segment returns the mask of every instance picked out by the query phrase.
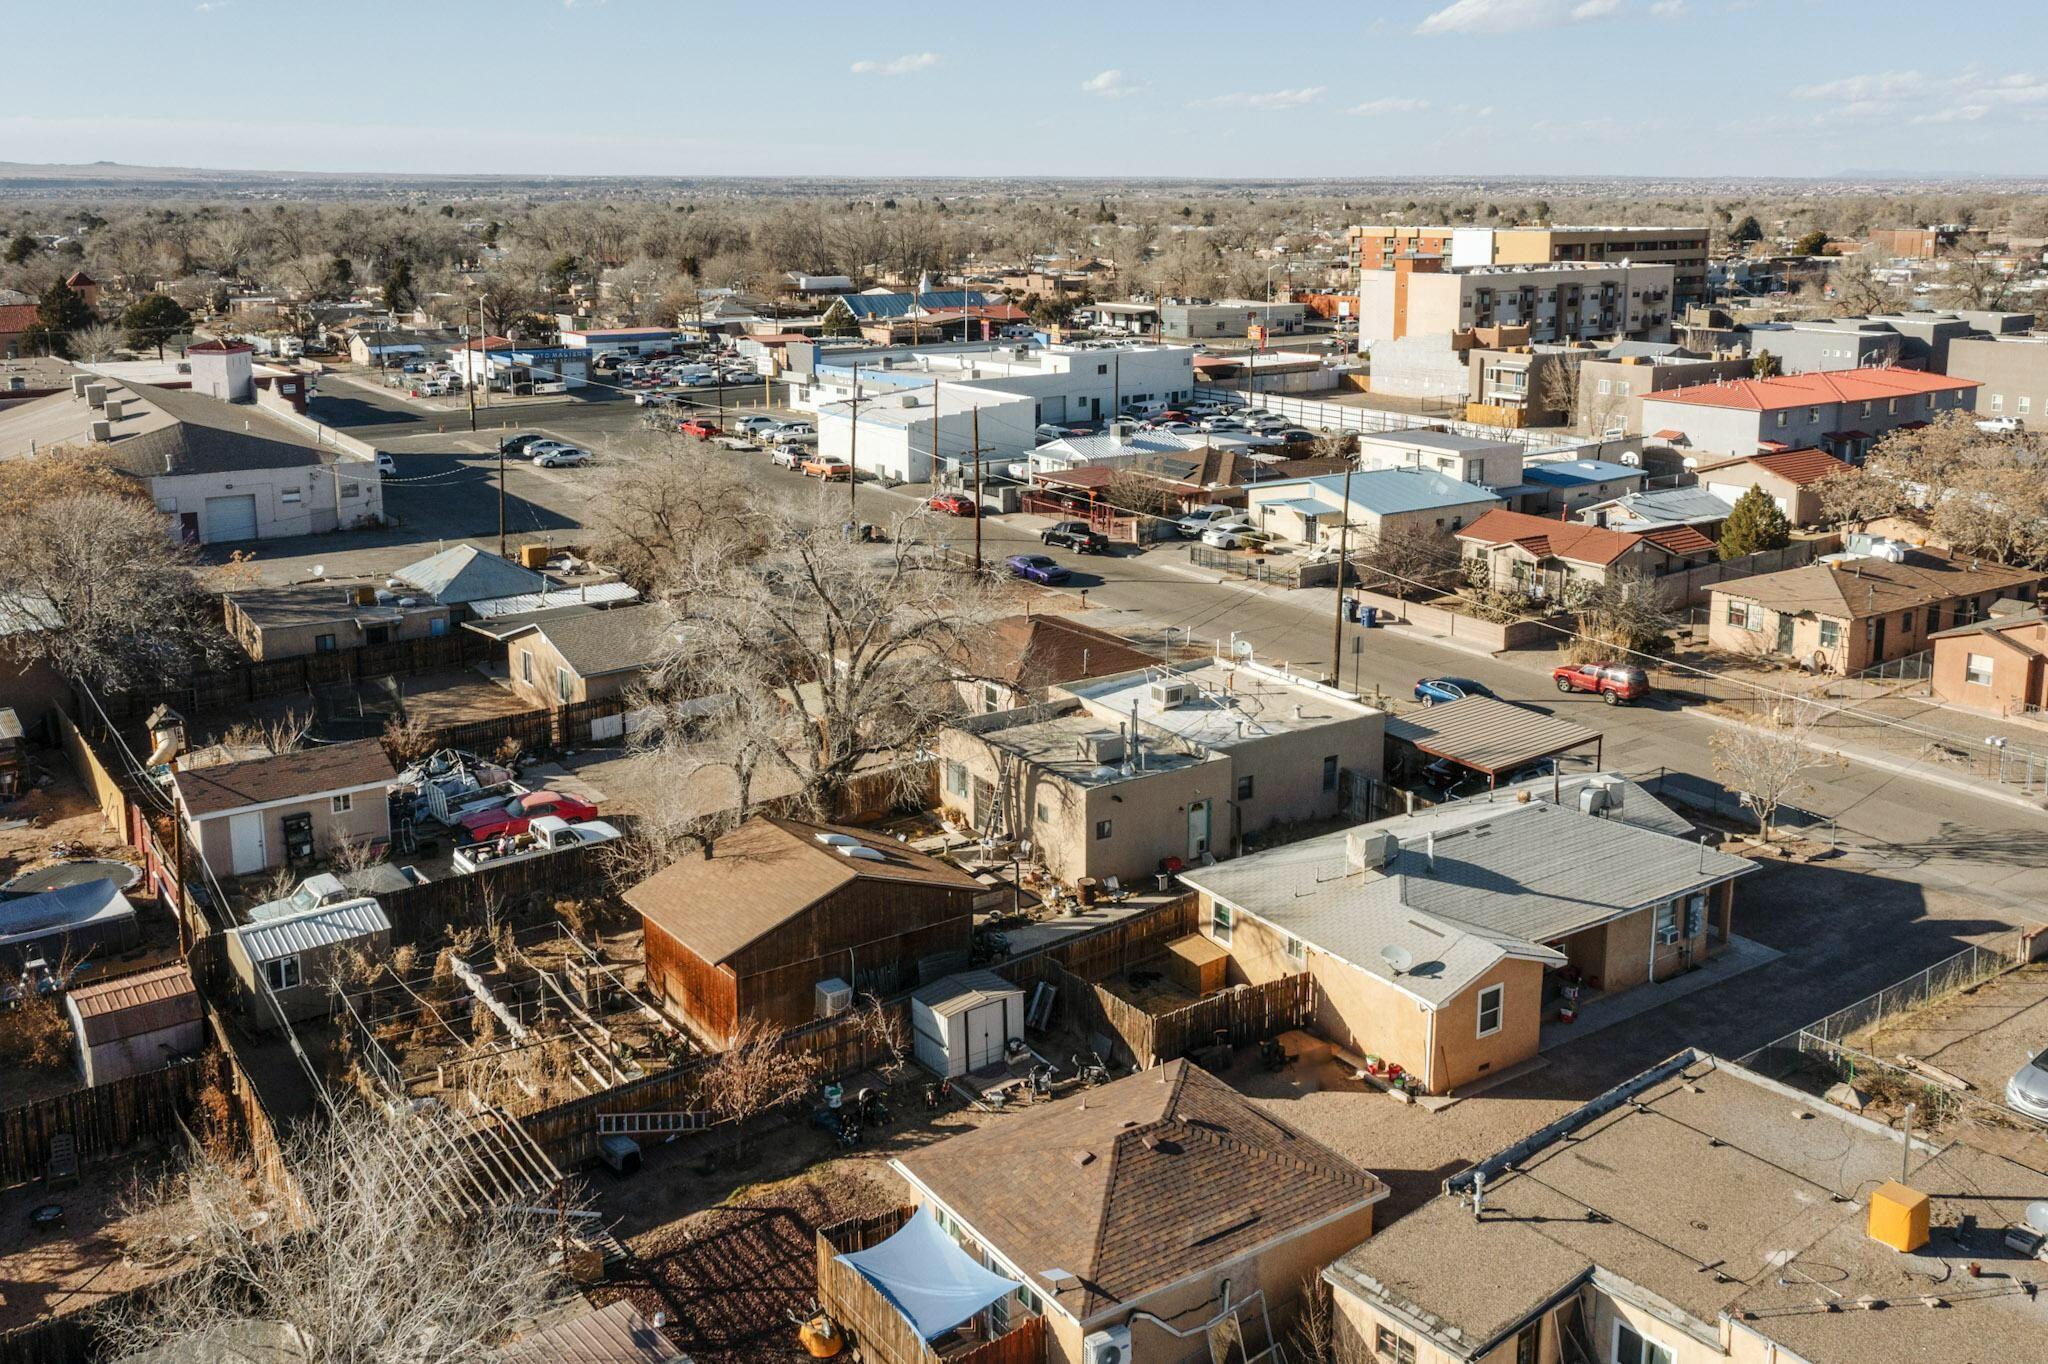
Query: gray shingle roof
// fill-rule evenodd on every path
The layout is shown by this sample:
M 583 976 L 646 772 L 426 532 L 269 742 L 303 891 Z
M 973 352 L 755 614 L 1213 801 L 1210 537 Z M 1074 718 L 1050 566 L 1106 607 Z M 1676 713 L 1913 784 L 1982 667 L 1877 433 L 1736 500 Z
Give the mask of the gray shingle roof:
M 637 604 L 605 610 L 581 610 L 544 616 L 533 621 L 529 628 L 544 637 L 578 675 L 584 678 L 644 668 L 654 662 L 662 642 L 659 613 L 652 604 Z
M 1577 931 L 1748 872 L 1752 863 L 1643 826 L 1640 820 L 1591 816 L 1538 799 L 1526 803 L 1462 801 L 1369 826 L 1394 834 L 1400 847 L 1383 869 L 1353 870 L 1348 861 L 1347 830 L 1183 874 L 1184 881 L 1244 912 L 1396 985 L 1432 1005 L 1443 1004 L 1505 955 L 1562 960 L 1544 945 Z M 1406 948 L 1414 963 L 1397 974 L 1381 955 L 1387 946 Z
M 445 605 L 461 604 L 473 600 L 544 591 L 549 586 L 546 577 L 467 543 L 450 547 L 400 569 L 392 576 Z
M 137 477 L 235 472 L 248 470 L 316 466 L 335 462 L 341 455 L 337 449 L 319 444 L 312 436 L 258 406 L 228 402 L 203 394 L 136 383 L 126 385 L 136 396 L 171 419 L 170 425 L 120 440 L 108 447 L 115 464 Z

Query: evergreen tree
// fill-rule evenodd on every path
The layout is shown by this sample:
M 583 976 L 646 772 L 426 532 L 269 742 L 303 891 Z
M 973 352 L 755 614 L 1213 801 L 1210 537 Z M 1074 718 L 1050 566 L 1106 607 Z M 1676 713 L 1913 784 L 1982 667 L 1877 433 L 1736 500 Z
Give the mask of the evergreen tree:
M 417 303 L 417 293 L 412 266 L 409 258 L 399 257 L 388 268 L 382 282 L 383 296 L 386 307 L 395 310 Z
M 1730 561 L 1761 551 L 1781 548 L 1789 543 L 1791 527 L 1786 515 L 1760 486 L 1754 485 L 1735 504 L 1723 525 L 1718 547 L 1720 559 Z
M 35 238 L 23 232 L 11 239 L 5 248 L 4 259 L 9 265 L 20 265 L 31 259 L 40 249 L 40 245 Z
M 190 318 L 186 309 L 174 299 L 159 293 L 150 293 L 132 304 L 122 313 L 121 322 L 127 333 L 128 345 L 138 349 L 154 346 L 161 360 L 166 342 L 189 326 Z
M 93 324 L 98 320 L 81 297 L 64 281 L 58 280 L 43 293 L 38 305 L 37 324 L 40 344 L 52 355 L 69 356 L 68 339 L 71 333 Z
M 1752 377 L 1762 380 L 1780 377 L 1783 372 L 1781 359 L 1766 349 L 1758 352 L 1751 360 Z
M 1824 231 L 1815 230 L 1802 235 L 1795 244 L 1794 251 L 1801 256 L 1816 256 L 1821 254 L 1829 239 Z
M 1747 215 L 1738 222 L 1728 236 L 1732 242 L 1744 244 L 1756 242 L 1762 240 L 1763 232 L 1760 224 L 1754 215 Z

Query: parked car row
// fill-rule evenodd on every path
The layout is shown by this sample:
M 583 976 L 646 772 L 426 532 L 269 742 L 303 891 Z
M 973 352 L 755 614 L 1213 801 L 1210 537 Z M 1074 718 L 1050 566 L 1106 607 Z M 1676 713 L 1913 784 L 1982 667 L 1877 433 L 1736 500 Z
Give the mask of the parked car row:
M 533 432 L 524 432 L 500 439 L 498 449 L 500 454 L 529 460 L 542 467 L 578 467 L 594 462 L 594 456 L 586 449 Z

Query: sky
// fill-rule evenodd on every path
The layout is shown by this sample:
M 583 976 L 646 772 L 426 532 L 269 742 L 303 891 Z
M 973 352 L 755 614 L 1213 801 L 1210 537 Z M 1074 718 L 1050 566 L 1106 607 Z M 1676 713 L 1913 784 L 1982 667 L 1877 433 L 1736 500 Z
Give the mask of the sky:
M 0 123 L 0 161 L 354 172 L 648 175 L 1336 177 L 1449 175 L 1834 176 L 1856 172 L 1950 175 L 2038 175 L 2048 123 L 2048 4 L 2034 0 L 1630 0 L 1353 0 L 1319 4 L 1194 0 L 869 1 L 865 6 L 774 0 L 0 0 L 0 28 L 13 55 Z

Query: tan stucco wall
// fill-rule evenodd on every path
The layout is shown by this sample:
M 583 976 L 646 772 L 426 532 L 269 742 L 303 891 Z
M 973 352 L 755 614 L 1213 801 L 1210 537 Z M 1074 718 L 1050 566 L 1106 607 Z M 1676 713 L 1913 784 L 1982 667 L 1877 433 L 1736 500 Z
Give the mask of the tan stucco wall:
M 281 866 L 285 860 L 283 820 L 287 815 L 310 811 L 317 855 L 323 855 L 334 842 L 370 840 L 389 841 L 389 806 L 382 789 L 352 792 L 351 809 L 343 814 L 332 813 L 330 796 L 264 809 L 266 867 Z M 188 823 L 188 832 L 217 876 L 232 875 L 231 811 Z
M 2048 626 L 2037 624 L 1995 633 L 1987 632 L 1933 641 L 1932 689 L 1936 697 L 1950 704 L 1999 715 L 2019 715 L 2027 705 L 2040 705 L 2048 699 L 2044 694 L 2043 664 L 2015 644 L 2037 653 L 2048 651 Z M 1968 681 L 1968 657 L 1975 653 L 1991 660 L 1991 679 L 1988 685 Z
M 355 619 L 347 617 L 301 624 L 259 627 L 231 604 L 226 613 L 228 629 L 252 659 L 261 660 L 302 656 L 317 652 L 317 639 L 323 635 L 333 635 L 337 651 L 361 647 L 367 642 L 365 632 Z M 387 625 L 390 640 L 410 640 L 434 635 L 434 621 L 448 621 L 449 608 L 437 608 L 407 612 Z

